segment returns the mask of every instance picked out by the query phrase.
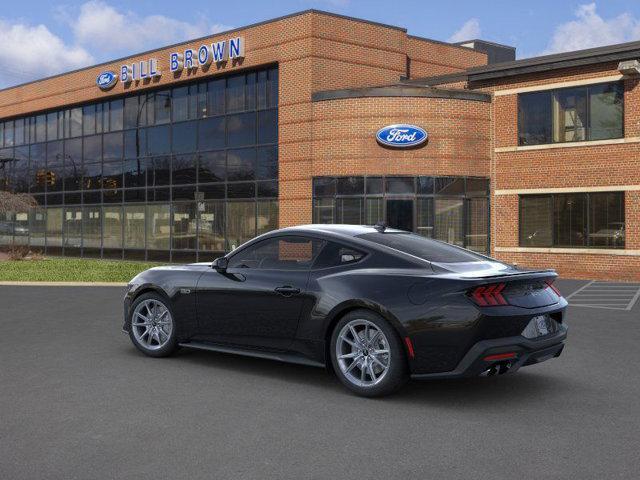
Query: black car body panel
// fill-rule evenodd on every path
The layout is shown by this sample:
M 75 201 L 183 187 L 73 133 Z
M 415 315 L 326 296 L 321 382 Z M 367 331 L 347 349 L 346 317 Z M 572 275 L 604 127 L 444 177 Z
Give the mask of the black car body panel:
M 234 350 L 271 352 L 282 356 L 296 355 L 318 365 L 328 364 L 327 345 L 334 324 L 346 313 L 361 307 L 377 312 L 391 324 L 406 344 L 410 372 L 416 377 L 475 375 L 488 368 L 481 356 L 507 350 L 517 353 L 517 359 L 508 363 L 513 370 L 560 353 L 566 337 L 564 313 L 568 303 L 550 286 L 557 273 L 550 271 L 525 270 L 459 249 L 470 261 L 430 261 L 371 240 L 372 227 L 324 225 L 312 225 L 274 231 L 248 242 L 226 256 L 230 259 L 266 239 L 292 236 L 317 239 L 323 245 L 311 268 L 288 270 L 230 267 L 221 272 L 207 263 L 154 268 L 141 273 L 131 281 L 125 300 L 125 331 L 128 327 L 130 303 L 144 291 L 156 291 L 170 299 L 178 324 L 179 341 L 210 345 L 219 351 Z M 558 332 L 539 339 L 527 339 L 521 334 L 529 322 L 536 316 L 546 316 L 561 326 Z M 479 287 L 499 284 L 502 290 L 506 305 L 479 305 L 470 293 Z M 323 264 L 322 256 L 329 245 L 350 251 L 345 264 Z M 453 247 L 441 245 L 441 256 Z M 382 234 L 405 234 L 391 229 Z

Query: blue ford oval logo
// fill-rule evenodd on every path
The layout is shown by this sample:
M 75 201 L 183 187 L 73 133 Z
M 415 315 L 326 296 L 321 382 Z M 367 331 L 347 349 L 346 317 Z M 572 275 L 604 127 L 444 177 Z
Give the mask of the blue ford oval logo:
M 96 79 L 96 83 L 99 88 L 103 90 L 107 90 L 114 86 L 117 81 L 118 77 L 115 73 L 110 71 L 106 71 L 101 73 Z
M 426 141 L 428 137 L 427 132 L 423 129 L 414 125 L 404 124 L 395 124 L 381 128 L 376 135 L 378 142 L 384 145 L 397 148 L 406 148 L 418 146 Z

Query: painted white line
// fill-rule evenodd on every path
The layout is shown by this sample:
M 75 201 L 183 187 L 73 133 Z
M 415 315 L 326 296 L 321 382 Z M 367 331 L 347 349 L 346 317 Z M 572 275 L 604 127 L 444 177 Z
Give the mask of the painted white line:
M 40 286 L 63 287 L 126 287 L 128 283 L 104 282 L 26 282 L 0 281 L 0 286 Z
M 594 305 L 575 304 L 571 304 L 572 307 L 579 307 L 596 308 L 614 310 L 619 310 L 623 311 L 626 309 L 624 308 L 606 306 Z
M 635 295 L 631 300 L 627 306 L 626 309 L 628 311 L 632 310 L 632 309 L 640 297 L 640 290 L 639 288 Z
M 595 282 L 595 280 L 591 280 L 593 281 L 589 282 L 578 289 L 564 298 L 567 300 L 569 299 L 586 288 L 591 285 Z

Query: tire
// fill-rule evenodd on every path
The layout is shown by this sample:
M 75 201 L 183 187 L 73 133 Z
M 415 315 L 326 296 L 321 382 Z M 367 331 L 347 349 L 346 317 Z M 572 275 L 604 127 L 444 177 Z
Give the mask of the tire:
M 330 353 L 334 372 L 342 384 L 358 395 L 368 397 L 376 397 L 388 395 L 399 390 L 408 381 L 408 366 L 403 344 L 395 329 L 383 317 L 371 311 L 362 309 L 349 312 L 336 324 L 332 333 L 330 345 Z M 366 337 L 369 341 L 365 342 Z
M 145 293 L 137 298 L 132 305 L 129 320 L 129 335 L 132 342 L 141 352 L 152 357 L 162 357 L 169 356 L 177 350 L 177 325 L 170 302 L 166 297 L 156 293 Z

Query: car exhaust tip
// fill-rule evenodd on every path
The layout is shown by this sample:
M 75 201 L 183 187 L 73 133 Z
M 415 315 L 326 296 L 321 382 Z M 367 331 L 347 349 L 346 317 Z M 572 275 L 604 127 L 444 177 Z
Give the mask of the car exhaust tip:
M 511 369 L 512 365 L 510 362 L 499 362 L 493 364 L 481 373 L 480 374 L 481 377 L 487 377 L 505 374 Z

